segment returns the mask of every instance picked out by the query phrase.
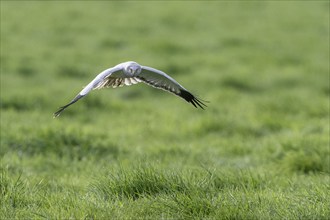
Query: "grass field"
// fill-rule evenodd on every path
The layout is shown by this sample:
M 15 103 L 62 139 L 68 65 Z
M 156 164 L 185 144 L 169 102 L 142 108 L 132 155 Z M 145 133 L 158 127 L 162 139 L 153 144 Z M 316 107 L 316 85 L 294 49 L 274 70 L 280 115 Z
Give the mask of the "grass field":
M 130 2 L 79 2 L 1 1 L 1 86 L 0 219 L 311 219 L 330 219 L 329 84 L 329 1 L 279 2 L 274 1 L 262 2 Z M 167 72 L 185 87 L 201 98 L 209 101 L 207 109 L 203 111 L 168 93 L 141 84 L 129 87 L 95 91 L 66 110 L 59 118 L 53 119 L 52 115 L 58 107 L 67 103 L 92 79 L 103 70 L 130 59 Z

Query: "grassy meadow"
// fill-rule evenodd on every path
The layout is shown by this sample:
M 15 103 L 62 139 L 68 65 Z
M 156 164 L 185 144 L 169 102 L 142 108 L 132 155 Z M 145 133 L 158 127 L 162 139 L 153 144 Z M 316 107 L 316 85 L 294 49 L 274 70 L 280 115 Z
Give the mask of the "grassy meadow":
M 329 1 L 295 1 L 233 2 L 223 1 L 197 2 L 175 1 L 171 2 L 133 1 L 120 2 L 40 1 L 1 1 L 1 78 L 0 219 L 330 219 L 329 81 Z M 183 100 L 163 91 L 152 88 L 142 83 L 134 86 L 94 91 L 62 113 L 60 117 L 53 119 L 53 112 L 68 102 L 102 70 L 128 60 L 163 70 L 200 98 L 210 102 L 205 110 L 197 109 Z

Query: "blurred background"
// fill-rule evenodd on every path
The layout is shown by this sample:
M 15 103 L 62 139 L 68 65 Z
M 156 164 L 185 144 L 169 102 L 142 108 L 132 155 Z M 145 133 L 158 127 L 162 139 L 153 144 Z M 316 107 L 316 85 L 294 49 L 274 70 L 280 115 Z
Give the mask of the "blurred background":
M 164 168 L 189 169 L 202 167 L 233 170 L 250 169 L 260 173 L 271 173 L 281 169 L 289 176 L 296 174 L 329 174 L 329 1 L 281 2 L 274 1 L 258 2 L 229 2 L 225 1 L 195 2 L 157 2 L 147 1 L 107 2 L 53 1 L 49 2 L 31 1 L 1 1 L 1 151 L 1 166 L 14 176 L 20 174 L 54 181 L 59 185 L 71 183 L 83 187 L 90 184 L 89 177 L 98 172 L 108 172 L 109 166 L 126 166 L 148 162 Z M 69 101 L 100 72 L 119 63 L 131 60 L 164 71 L 197 96 L 209 102 L 206 110 L 197 109 L 179 98 L 141 83 L 135 86 L 94 91 L 62 113 L 59 118 L 52 119 L 54 111 Z

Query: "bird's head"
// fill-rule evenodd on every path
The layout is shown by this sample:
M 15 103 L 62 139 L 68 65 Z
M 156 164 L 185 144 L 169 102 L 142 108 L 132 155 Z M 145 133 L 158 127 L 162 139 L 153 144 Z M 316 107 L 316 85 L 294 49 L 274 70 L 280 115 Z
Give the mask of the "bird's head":
M 141 67 L 138 63 L 130 61 L 131 62 L 127 62 L 127 64 L 126 64 L 124 69 L 126 74 L 130 75 L 131 76 L 138 75 L 141 71 L 142 68 Z

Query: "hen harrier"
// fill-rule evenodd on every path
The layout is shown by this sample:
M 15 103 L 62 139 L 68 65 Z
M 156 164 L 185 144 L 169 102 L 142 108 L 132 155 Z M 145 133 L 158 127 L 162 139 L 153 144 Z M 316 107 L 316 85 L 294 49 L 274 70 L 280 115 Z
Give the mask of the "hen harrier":
M 111 68 L 105 70 L 99 74 L 69 103 L 59 108 L 59 110 L 54 113 L 54 117 L 58 116 L 69 106 L 73 104 L 88 94 L 91 90 L 111 87 L 115 88 L 119 86 L 120 87 L 124 85 L 131 85 L 143 82 L 158 89 L 162 89 L 166 91 L 170 92 L 180 97 L 189 102 L 195 107 L 199 107 L 203 109 L 207 106 L 201 100 L 197 98 L 187 90 L 171 77 L 159 70 L 146 66 L 142 66 L 137 63 L 132 61 L 121 63 Z

